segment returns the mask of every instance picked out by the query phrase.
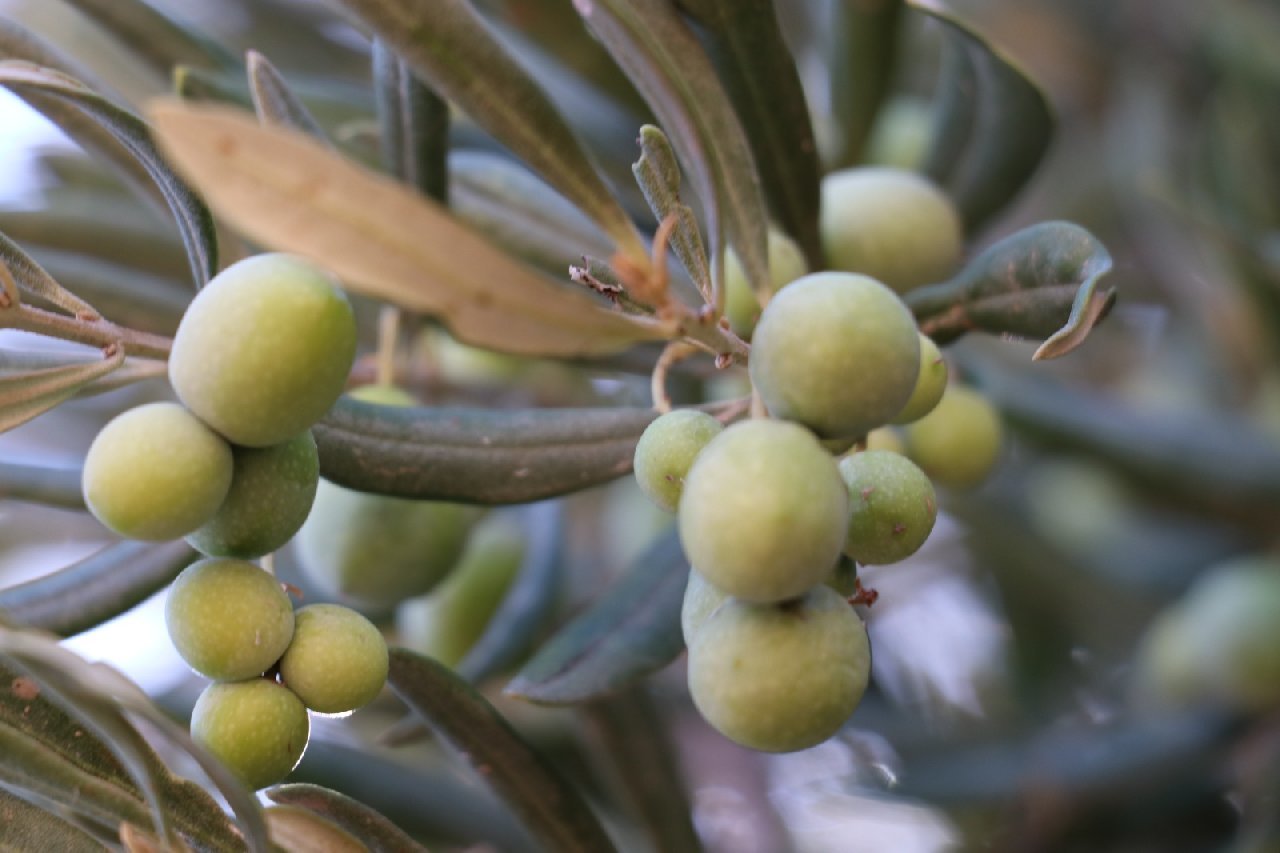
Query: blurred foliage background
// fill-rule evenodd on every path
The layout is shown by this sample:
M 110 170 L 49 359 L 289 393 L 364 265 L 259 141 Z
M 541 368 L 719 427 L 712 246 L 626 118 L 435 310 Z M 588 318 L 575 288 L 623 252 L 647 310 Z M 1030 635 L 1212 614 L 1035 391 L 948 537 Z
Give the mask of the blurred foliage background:
M 503 677 L 490 680 L 485 694 L 592 797 L 624 849 L 682 849 L 663 801 L 634 779 L 639 752 L 664 750 L 678 768 L 700 842 L 716 851 L 1116 850 L 1121 851 L 1280 850 L 1280 716 L 1199 709 L 1152 711 L 1132 702 L 1134 654 L 1147 627 L 1209 568 L 1237 555 L 1277 553 L 1280 535 L 1280 7 L 1270 0 L 956 0 L 949 5 L 1044 86 L 1060 120 L 1051 151 L 1025 192 L 978 234 L 969 254 L 1027 223 L 1064 218 L 1086 226 L 1112 253 L 1119 304 L 1086 345 L 1060 361 L 1030 364 L 1031 343 L 967 338 L 949 349 L 955 365 L 1003 407 L 1011 439 L 997 476 L 976 491 L 943 495 L 943 516 L 926 550 L 906 563 L 863 575 L 882 595 L 868 615 L 874 651 L 874 688 L 847 728 L 827 745 L 796 755 L 762 756 L 735 747 L 708 729 L 688 703 L 680 661 L 617 697 L 574 708 L 539 708 L 502 695 Z M 62 145 L 39 156 L 40 193 L 0 212 L 0 226 L 68 286 L 140 328 L 172 332 L 186 302 L 185 261 L 172 227 L 133 200 L 111 174 Z M 347 720 L 322 720 L 297 776 L 361 798 L 441 849 L 521 849 L 530 843 L 513 817 L 437 745 L 407 732 L 408 745 L 386 745 L 403 711 L 389 698 Z M 334 8 L 301 0 L 155 3 L 238 54 L 251 47 L 272 59 L 334 137 L 371 161 L 368 44 Z M 649 117 L 643 102 L 582 27 L 567 0 L 477 2 L 549 78 L 635 216 L 653 224 L 630 179 L 636 128 Z M 906 15 L 885 102 L 861 156 L 832 139 L 831 106 L 842 98 L 823 71 L 848 34 L 826 25 L 837 6 L 876 7 L 877 2 L 776 3 L 805 80 L 824 158 L 917 164 L 939 62 L 937 31 Z M 564 548 L 555 623 L 604 592 L 668 525 L 627 479 L 563 500 Z M 430 399 L 647 404 L 647 378 L 601 365 L 533 364 L 481 391 L 465 361 L 412 366 L 410 378 Z M 105 544 L 102 530 L 80 511 L 0 499 L 0 587 L 74 560 Z M 72 54 L 135 104 L 172 86 L 64 2 L 11 2 L 6 13 Z M 154 603 L 69 642 L 78 651 L 118 662 L 180 717 L 199 688 L 165 644 Z M 159 382 L 78 401 L 0 438 L 0 459 L 75 464 L 108 414 L 167 392 Z M 116 240 L 42 241 L 36 210 L 118 226 Z M 498 148 L 462 117 L 453 128 L 455 150 Z M 703 378 L 679 377 L 692 397 Z M 285 553 L 280 572 L 300 585 Z

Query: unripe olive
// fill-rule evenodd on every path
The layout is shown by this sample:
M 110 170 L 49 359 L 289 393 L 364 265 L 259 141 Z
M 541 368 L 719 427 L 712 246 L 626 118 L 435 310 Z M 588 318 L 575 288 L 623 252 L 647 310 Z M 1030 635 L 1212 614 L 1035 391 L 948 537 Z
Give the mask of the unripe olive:
M 521 567 L 526 549 L 526 537 L 520 525 L 509 517 L 491 515 L 477 525 L 458 564 L 431 595 L 402 602 L 396 613 L 396 623 L 406 646 L 455 668 L 485 631 Z
M 314 604 L 300 609 L 296 614 L 293 638 L 279 663 L 280 674 L 284 684 L 298 696 L 306 707 L 317 712 L 331 714 L 350 712 L 367 704 L 377 696 L 386 682 L 389 660 L 386 642 L 375 625 L 357 611 L 335 604 Z
M 232 451 L 229 444 L 176 402 L 146 404 L 117 415 L 99 432 L 89 448 L 81 478 L 86 504 L 97 519 L 114 532 L 132 539 L 159 541 L 181 538 L 212 518 L 226 497 L 232 481 Z
M 827 578 L 843 546 L 848 524 L 848 494 L 833 458 L 804 427 L 782 421 L 758 419 L 730 425 L 704 448 L 688 474 L 678 511 L 678 532 L 687 557 L 705 579 L 729 595 L 755 602 L 777 601 L 797 596 Z
M 952 383 L 947 388 L 937 406 L 928 414 L 905 427 L 907 454 L 936 484 L 947 487 L 964 488 L 975 486 L 985 479 L 998 461 L 1003 432 L 999 414 L 986 398 L 976 390 Z
M 914 169 L 922 163 L 931 140 L 933 109 L 931 101 L 926 97 L 899 95 L 889 99 L 879 112 L 866 143 L 864 158 L 868 164 L 895 167 L 901 169 Z
M 191 721 L 191 736 L 222 762 L 249 788 L 256 790 L 282 781 L 298 764 L 308 743 L 310 728 L 309 716 L 302 702 L 292 691 L 270 680 L 258 678 L 246 681 L 211 684 L 202 692 L 193 709 Z
M 831 269 L 861 273 L 875 278 L 900 293 L 924 284 L 943 281 L 955 273 L 963 250 L 963 223 L 950 198 L 928 179 L 912 171 L 879 166 L 854 168 L 829 174 L 823 179 L 820 225 L 825 254 Z
M 182 572 L 170 587 L 165 609 L 166 626 L 175 648 L 192 669 L 209 678 L 222 681 L 238 681 L 261 674 L 277 662 L 289 644 L 294 632 L 294 615 L 291 602 L 281 585 L 273 576 L 254 564 L 235 559 L 209 558 L 194 563 Z
M 699 629 L 716 609 L 730 597 L 709 583 L 697 570 L 691 569 L 682 603 L 681 618 L 682 634 L 687 645 L 692 645 Z
M 319 462 L 316 442 L 308 430 L 280 444 L 264 448 L 233 447 L 234 467 L 230 490 L 218 511 L 211 520 L 186 537 L 191 545 L 206 555 L 251 559 L 273 552 L 288 542 L 302 525 L 310 511 L 316 492 L 319 476 Z
M 914 390 L 919 374 L 920 344 L 914 318 L 898 296 L 871 277 L 849 273 L 829 272 L 808 275 L 783 288 L 767 305 L 756 328 L 748 367 L 754 385 L 772 416 L 801 422 L 826 439 L 862 435 L 887 423 L 902 410 Z
M 297 257 L 284 254 L 262 254 L 241 260 L 222 271 L 195 296 L 179 324 L 169 359 L 169 378 L 181 401 L 197 415 L 233 443 L 251 447 L 264 447 L 280 443 L 311 427 L 333 404 L 343 389 L 355 355 L 356 329 L 352 308 L 332 277 Z
M 866 437 L 865 450 L 883 450 L 905 455 L 906 450 L 904 442 L 898 430 L 889 427 L 882 427 L 869 432 Z
M 946 363 L 934 341 L 928 335 L 920 334 L 920 367 L 915 386 L 907 403 L 893 420 L 893 424 L 907 424 L 920 419 L 934 409 L 944 394 L 948 381 L 948 371 Z
M 711 415 L 695 409 L 680 409 L 660 415 L 643 431 L 634 453 L 634 472 L 638 485 L 647 497 L 664 510 L 675 513 L 684 485 L 684 480 L 695 459 L 708 442 L 723 430 L 723 425 Z
M 732 250 L 726 254 L 724 279 L 725 295 L 725 315 L 735 333 L 745 338 L 751 336 L 761 312 L 760 301 L 748 282 L 740 261 Z M 808 266 L 798 245 L 784 233 L 774 228 L 769 228 L 767 246 L 771 293 L 775 293 L 783 287 L 808 273 Z
M 841 459 L 838 468 L 849 490 L 851 515 L 844 553 L 863 564 L 877 565 L 897 562 L 916 552 L 926 541 L 936 521 L 937 508 L 934 488 L 926 475 L 906 457 L 890 451 L 866 450 Z
M 818 586 L 800 599 L 779 604 L 755 605 L 731 599 L 723 603 L 702 625 L 689 649 L 688 678 L 691 697 L 704 718 L 726 737 L 753 749 L 771 752 L 790 752 L 817 745 L 835 733 L 849 718 L 865 693 L 870 671 L 870 649 L 864 624 L 844 598 L 826 586 Z
M 411 500 L 350 490 L 321 479 L 311 511 L 294 540 L 300 571 L 327 595 L 344 598 L 357 605 L 385 608 L 430 591 L 457 563 L 479 510 L 474 507 L 444 502 Z M 389 386 L 368 385 L 350 395 L 365 402 L 395 406 L 410 405 L 415 401 L 406 392 Z

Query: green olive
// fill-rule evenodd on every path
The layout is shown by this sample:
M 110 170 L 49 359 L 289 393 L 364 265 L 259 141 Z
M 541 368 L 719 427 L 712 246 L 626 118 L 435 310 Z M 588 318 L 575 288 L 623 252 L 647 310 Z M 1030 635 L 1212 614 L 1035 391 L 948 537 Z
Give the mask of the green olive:
M 736 254 L 731 250 L 726 256 L 724 279 L 725 295 L 725 315 L 735 333 L 744 338 L 750 338 L 761 312 L 761 305 L 757 295 L 747 282 L 746 275 Z M 771 295 L 808 272 L 808 266 L 798 245 L 785 234 L 774 228 L 769 228 L 767 246 Z
M 891 451 L 868 450 L 843 458 L 839 463 L 839 470 L 849 489 L 851 515 L 844 553 L 863 564 L 877 565 L 898 562 L 916 552 L 926 541 L 934 526 L 937 510 L 934 488 L 926 475 L 906 457 Z
M 199 417 L 233 443 L 250 447 L 266 447 L 285 441 L 309 428 L 329 409 L 342 392 L 356 352 L 356 326 L 351 306 L 333 278 L 298 257 L 282 254 L 262 254 L 241 260 L 222 271 L 195 296 L 180 322 L 169 359 L 169 378 L 180 399 Z
M 907 424 L 920 419 L 934 409 L 944 394 L 948 381 L 948 368 L 937 346 L 929 336 L 920 333 L 920 367 L 917 380 L 909 400 L 893 420 L 893 424 Z
M 905 427 L 907 454 L 937 485 L 954 488 L 969 488 L 977 485 L 985 479 L 998 461 L 1003 435 L 999 413 L 982 394 L 970 388 L 953 383 L 948 385 L 941 400 L 929 414 Z
M 335 604 L 314 604 L 301 609 L 296 613 L 293 638 L 279 662 L 281 679 L 302 701 L 307 708 L 324 714 L 342 714 L 363 707 L 376 697 L 386 682 L 389 665 L 388 649 L 381 633 L 366 617 L 351 609 Z
M 709 414 L 695 409 L 680 409 L 660 415 L 642 433 L 634 453 L 634 473 L 639 486 L 646 496 L 661 508 L 675 513 L 683 490 L 685 478 L 695 459 L 708 442 L 723 430 L 722 424 Z
M 253 680 L 210 684 L 196 701 L 191 718 L 192 738 L 222 762 L 249 788 L 257 790 L 282 781 L 298 764 L 308 743 L 310 732 L 309 716 L 302 702 L 292 691 L 270 680 L 259 678 Z

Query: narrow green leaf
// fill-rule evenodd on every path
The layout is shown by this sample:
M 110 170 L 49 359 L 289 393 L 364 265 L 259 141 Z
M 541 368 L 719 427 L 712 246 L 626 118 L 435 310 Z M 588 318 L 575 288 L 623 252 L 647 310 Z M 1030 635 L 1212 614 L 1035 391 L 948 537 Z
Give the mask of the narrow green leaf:
M 328 143 L 328 137 L 305 105 L 293 91 L 280 73 L 266 57 L 256 51 L 250 50 L 245 57 L 251 98 L 256 114 L 263 123 L 290 128 L 306 134 L 320 141 Z
M 5 791 L 0 790 L 0 813 L 4 818 L 0 823 L 0 849 L 16 851 L 31 850 L 55 850 L 61 853 L 99 853 L 107 848 L 89 834 L 66 820 Z
M 1054 117 L 1046 96 L 1013 61 L 956 17 L 931 5 L 932 0 L 907 0 L 910 7 L 939 22 L 952 55 L 945 61 L 938 96 L 938 132 L 927 160 L 932 170 L 927 173 L 946 188 L 961 212 L 967 232 L 972 233 L 1006 206 L 1031 177 L 1047 150 L 1054 131 Z
M 524 559 L 504 599 L 492 616 L 486 629 L 456 667 L 458 673 L 470 682 L 477 684 L 515 664 L 529 648 L 535 637 L 543 628 L 559 600 L 563 570 L 562 537 L 564 533 L 563 508 L 560 503 L 547 501 L 530 506 L 521 514 L 526 538 Z
M 0 499 L 25 501 L 69 509 L 84 509 L 84 502 L 81 484 L 81 471 L 79 467 L 70 468 L 30 465 L 8 461 L 0 461 Z
M 167 585 L 199 555 L 182 541 L 158 544 L 124 541 L 109 545 L 82 560 L 35 579 L 0 590 L 0 608 L 13 622 L 64 636 L 69 636 L 96 626 L 126 611 Z
M 780 226 L 798 242 L 811 268 L 822 268 L 822 250 L 818 224 L 820 197 L 820 163 L 807 101 L 794 58 L 782 36 L 773 0 L 676 0 L 705 26 L 708 51 L 744 127 L 752 130 L 746 135 L 770 211 Z
M 37 108 L 49 98 L 72 108 L 100 131 L 105 131 L 119 148 L 116 153 L 125 152 L 133 165 L 125 167 L 134 173 L 139 166 L 152 181 L 172 213 L 187 252 L 193 279 L 201 287 L 217 271 L 216 237 L 213 219 L 202 202 L 183 181 L 174 174 L 157 152 L 147 125 L 134 114 L 99 95 L 77 80 L 54 70 L 16 61 L 0 62 L 0 83 Z M 93 139 L 76 139 L 90 146 L 95 143 Z M 74 138 L 75 127 L 63 127 Z
M 332 790 L 317 785 L 305 784 L 284 784 L 267 789 L 264 794 L 273 802 L 303 809 L 326 818 L 361 840 L 372 853 L 412 853 L 426 850 L 381 814 L 358 801 Z
M 669 0 L 575 0 L 575 6 L 592 33 L 602 42 L 645 99 L 670 137 L 683 169 L 700 200 L 708 232 L 714 282 L 721 283 L 725 238 L 735 251 L 753 288 L 762 291 L 769 281 L 766 247 L 767 223 L 759 180 L 745 132 L 704 50 Z M 716 286 L 717 302 L 723 298 L 723 286 Z
M 824 44 L 829 72 L 829 93 L 830 113 L 835 122 L 836 146 L 833 165 L 837 169 L 855 166 L 862 162 L 865 144 L 890 87 L 898 53 L 900 25 L 904 0 L 836 0 L 831 6 L 830 32 Z
M 522 503 L 570 493 L 617 478 L 630 470 L 636 442 L 646 426 L 658 415 L 655 410 L 634 408 L 500 410 L 448 407 L 382 407 L 344 398 L 313 428 L 319 449 L 323 477 L 355 490 L 419 499 L 448 500 L 488 504 Z
M 711 272 L 707 255 L 693 210 L 681 201 L 680 193 L 681 177 L 679 166 L 666 136 L 657 126 L 645 125 L 640 130 L 639 140 L 641 156 L 631 169 L 645 198 L 658 220 L 662 221 L 674 213 L 676 222 L 670 238 L 670 245 L 707 304 L 714 302 Z
M 378 38 L 373 45 L 373 68 L 384 169 L 404 182 L 441 203 L 449 204 L 448 132 L 450 121 L 448 104 L 420 80 L 413 70 Z
M 67 0 L 109 33 L 135 57 L 147 63 L 158 74 L 166 78 L 178 64 L 189 64 L 211 69 L 236 67 L 238 63 L 234 55 L 224 47 L 143 0 Z
M 555 105 L 466 0 L 341 0 L 440 94 L 448 98 L 592 218 L 614 240 L 619 250 L 643 269 L 648 257 L 639 233 L 598 172 L 593 161 Z
M 466 682 L 442 664 L 400 648 L 392 649 L 389 682 L 394 691 L 442 737 L 463 754 L 489 785 L 510 805 L 527 827 L 550 850 L 573 853 L 616 849 L 581 795 L 557 773 L 553 766 L 529 745 L 491 705 Z
M 1113 265 L 1106 248 L 1088 231 L 1073 223 L 1058 221 L 1037 224 L 1019 231 L 992 245 L 970 261 L 954 279 L 908 292 L 904 298 L 913 311 L 922 331 L 945 343 L 973 330 L 1045 340 L 1033 357 L 1037 359 L 1057 358 L 1076 348 L 1114 303 L 1115 289 L 1100 282 Z
M 104 358 L 81 364 L 74 363 L 34 370 L 12 375 L 0 375 L 0 433 L 10 430 L 53 408 L 73 396 L 79 389 L 119 368 L 124 363 L 124 349 L 116 346 L 115 352 Z M 0 322 L 4 314 L 0 310 Z
M 339 128 L 350 123 L 367 121 L 374 108 L 374 101 L 365 87 L 330 77 L 291 72 L 289 86 L 321 126 Z M 173 92 L 186 100 L 232 104 L 247 109 L 254 108 L 246 74 L 241 70 L 212 71 L 186 66 L 178 66 L 173 72 Z
M 241 112 L 220 106 L 198 106 L 167 101 L 155 103 L 150 113 L 168 153 L 226 219 L 253 238 L 273 248 L 309 256 L 335 272 L 349 288 L 414 310 L 441 316 L 461 340 L 497 350 L 526 354 L 566 355 L 620 350 L 639 340 L 670 337 L 674 330 L 664 323 L 612 310 L 587 293 L 542 277 L 451 217 L 447 211 L 409 188 L 354 163 L 302 135 L 284 129 L 263 127 Z
M 94 307 L 64 288 L 29 255 L 8 237 L 0 232 L 0 262 L 7 267 L 20 291 L 37 296 L 73 315 L 85 319 L 95 319 L 100 316 Z
M 645 551 L 622 580 L 556 634 L 504 689 L 507 694 L 535 702 L 549 704 L 571 704 L 603 697 L 624 688 L 670 663 L 684 648 L 680 625 L 680 612 L 689 568 L 674 530 Z
M 191 299 L 191 288 L 185 271 L 175 278 L 144 272 L 127 265 L 71 252 L 33 247 L 32 254 L 49 274 L 66 288 L 81 296 L 112 322 L 129 328 L 170 336 L 174 333 Z

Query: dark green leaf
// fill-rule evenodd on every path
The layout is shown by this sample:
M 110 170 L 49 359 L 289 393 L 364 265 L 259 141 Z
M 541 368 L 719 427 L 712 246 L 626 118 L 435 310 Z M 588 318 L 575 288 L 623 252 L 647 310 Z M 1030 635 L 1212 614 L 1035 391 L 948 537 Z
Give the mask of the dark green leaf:
M 701 203 L 708 232 L 714 282 L 720 283 L 723 275 L 723 255 L 727 241 L 737 253 L 749 283 L 758 291 L 767 288 L 769 280 L 766 246 L 767 223 L 759 180 L 745 132 L 704 50 L 669 0 L 575 0 L 575 6 L 591 31 L 602 42 L 648 103 L 672 142 L 685 173 Z M 718 308 L 722 307 L 723 287 L 716 286 Z
M 20 291 L 37 296 L 73 315 L 85 319 L 95 319 L 100 316 L 93 306 L 64 288 L 25 251 L 4 234 L 0 234 L 0 261 L 7 267 Z
M 36 806 L 5 791 L 0 791 L 0 849 L 13 851 L 36 850 L 55 850 L 63 853 L 92 853 L 106 849 L 102 843 L 96 840 L 89 834 L 51 812 Z
M 167 78 L 178 64 L 187 64 L 210 68 L 232 68 L 238 64 L 235 57 L 223 47 L 192 28 L 183 24 L 144 0 L 67 0 L 74 6 L 114 36 L 135 57 L 147 63 L 157 74 Z
M 959 208 L 967 231 L 971 233 L 1008 204 L 1034 173 L 1050 143 L 1055 120 L 1045 95 L 1014 62 L 957 18 L 920 0 L 909 0 L 910 7 L 940 22 L 950 55 L 945 62 L 939 86 L 936 135 L 925 172 L 947 190 Z
M 355 122 L 366 122 L 375 105 L 366 88 L 327 77 L 298 73 L 290 75 L 290 88 L 322 126 L 339 127 Z M 180 65 L 174 72 L 174 92 L 183 98 L 198 102 L 225 103 L 252 110 L 253 104 L 247 78 L 243 71 L 210 71 Z
M 681 770 L 674 756 L 666 724 L 655 702 L 643 687 L 638 686 L 617 695 L 607 697 L 585 705 L 582 709 L 594 735 L 598 754 L 606 757 L 615 770 L 614 774 L 659 853 L 694 853 L 703 849 L 692 820 L 692 809 Z
M 822 251 L 818 225 L 820 197 L 820 163 L 808 106 L 794 58 L 782 36 L 773 0 L 677 0 L 707 28 L 705 43 L 743 126 L 752 130 L 746 135 L 770 211 L 785 232 L 797 241 L 812 269 L 822 268 Z
M 40 628 L 62 636 L 68 636 L 91 628 L 126 611 L 163 588 L 199 555 L 183 541 L 159 544 L 125 541 L 110 545 L 84 559 L 39 578 L 0 590 L 0 609 L 13 621 L 31 628 Z
M 670 663 L 684 648 L 680 624 L 680 614 L 689 566 L 673 530 L 640 556 L 622 580 L 556 634 L 506 687 L 506 694 L 545 704 L 570 704 L 598 698 L 624 688 Z
M 85 386 L 119 368 L 124 363 L 124 349 L 117 346 L 113 354 L 90 362 L 65 364 L 0 376 L 0 434 L 30 420 L 64 402 Z M 4 315 L 0 309 L 0 319 Z
M 347 488 L 402 497 L 493 504 L 522 503 L 565 494 L 617 478 L 630 470 L 635 445 L 646 426 L 658 415 L 655 410 L 632 408 L 501 410 L 442 407 L 394 407 L 378 406 L 343 398 L 314 428 L 324 477 Z
M 407 853 L 426 850 L 378 812 L 351 798 L 321 786 L 306 784 L 285 784 L 267 789 L 264 793 L 273 802 L 305 809 L 326 818 L 361 840 L 372 853 Z
M 449 204 L 449 105 L 420 80 L 408 65 L 378 38 L 373 46 L 373 66 L 384 168 L 402 181 L 441 203 Z
M 854 167 L 862 161 L 865 144 L 890 87 L 896 60 L 903 0 L 836 0 L 831 6 L 830 34 L 824 45 L 829 69 L 830 113 L 834 120 L 837 146 L 833 164 L 836 168 Z
M 1103 245 L 1085 229 L 1070 222 L 1048 222 L 1030 226 L 997 242 L 972 259 L 958 275 L 946 282 L 909 291 L 904 298 L 915 314 L 922 331 L 945 343 L 973 330 L 1045 340 L 1033 357 L 1040 360 L 1062 356 L 1078 346 L 1115 301 L 1115 288 L 1101 283 L 1101 278 L 1112 269 L 1112 259 Z
M 84 509 L 84 501 L 81 484 L 81 471 L 79 467 L 67 468 L 25 464 L 0 460 L 0 499 L 25 501 L 69 509 Z
M 526 539 L 524 558 L 514 581 L 480 637 L 455 668 L 460 675 L 473 683 L 478 683 L 516 663 L 526 651 L 559 600 L 563 561 L 560 545 L 564 534 L 563 508 L 559 502 L 543 502 L 527 507 L 522 515 Z
M 646 125 L 640 129 L 639 141 L 642 156 L 632 167 L 632 172 L 645 198 L 659 222 L 674 214 L 676 218 L 668 243 L 694 283 L 705 302 L 711 304 L 714 300 L 711 271 L 695 215 L 690 207 L 682 202 L 680 195 L 681 176 L 678 164 L 665 134 L 656 126 Z
M 308 109 L 292 90 L 279 72 L 266 57 L 251 49 L 245 57 L 251 97 L 256 114 L 266 124 L 283 126 L 305 133 L 323 142 L 328 142 L 328 138 Z
M 139 167 L 145 172 L 168 206 L 176 222 L 185 247 L 195 283 L 200 287 L 217 271 L 216 236 L 213 220 L 203 203 L 187 185 L 172 171 L 156 149 L 147 126 L 139 117 L 99 95 L 75 79 L 56 71 L 22 62 L 7 61 L 0 64 L 0 83 L 39 109 L 51 99 L 89 122 L 99 132 L 96 139 L 77 138 L 75 132 L 83 123 L 63 127 L 71 136 L 92 149 L 104 131 L 116 146 L 115 155 L 127 156 L 126 171 L 135 173 Z
M 557 773 L 553 766 L 529 745 L 487 701 L 468 684 L 444 665 L 406 650 L 392 649 L 389 685 L 443 738 L 462 753 L 493 789 L 510 805 L 529 829 L 548 849 L 566 853 L 615 850 L 613 844 L 581 795 Z
M 411 65 L 437 92 L 452 101 L 603 227 L 624 254 L 643 267 L 648 257 L 636 228 L 598 173 L 590 157 L 553 103 L 465 0 L 342 0 L 342 4 L 359 15 L 372 31 Z

